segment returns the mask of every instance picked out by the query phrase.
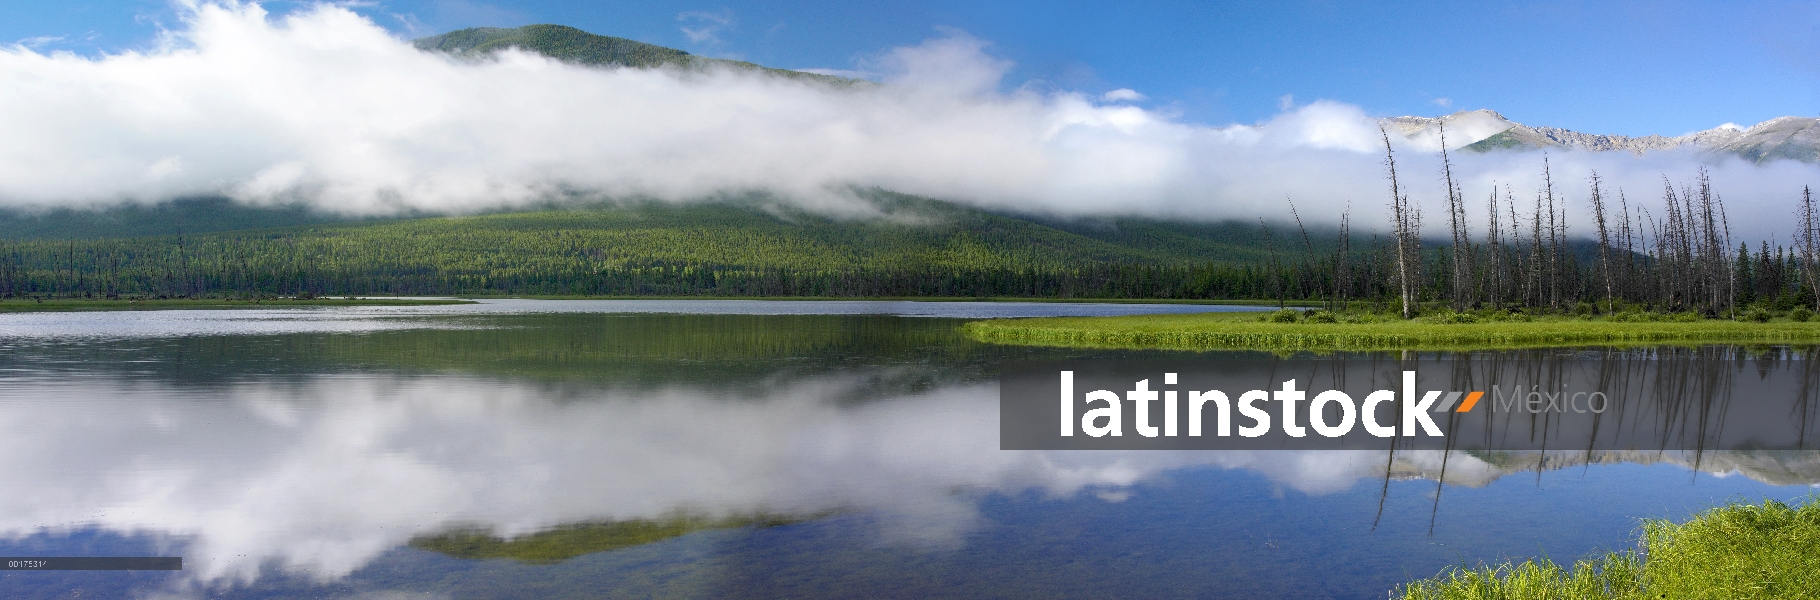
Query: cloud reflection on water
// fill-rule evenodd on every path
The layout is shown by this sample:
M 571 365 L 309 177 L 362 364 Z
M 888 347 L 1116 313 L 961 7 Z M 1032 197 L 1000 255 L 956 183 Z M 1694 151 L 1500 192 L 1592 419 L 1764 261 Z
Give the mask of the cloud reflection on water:
M 339 578 L 414 537 L 476 525 L 508 537 L 575 522 L 661 518 L 681 510 L 712 515 L 862 511 L 877 515 L 885 543 L 956 546 L 980 520 L 970 493 L 1038 491 L 1055 497 L 1091 492 L 1115 501 L 1131 491 L 1122 489 L 1176 468 L 1196 466 L 1256 470 L 1285 487 L 1309 494 L 1333 493 L 1385 475 L 1382 452 L 999 451 L 997 387 L 990 383 L 953 385 L 861 403 L 845 402 L 868 378 L 852 372 L 770 386 L 683 387 L 575 390 L 531 383 L 456 376 L 322 376 L 284 382 L 256 381 L 197 388 L 113 378 L 21 378 L 0 387 L 0 454 L 12 458 L 1 469 L 0 522 L 0 536 L 89 528 L 159 537 L 186 556 L 186 575 L 199 582 L 253 581 L 265 565 L 324 580 Z M 1447 481 L 1477 486 L 1514 470 L 1458 453 L 1448 458 Z M 1433 478 L 1442 454 L 1399 453 L 1392 476 Z

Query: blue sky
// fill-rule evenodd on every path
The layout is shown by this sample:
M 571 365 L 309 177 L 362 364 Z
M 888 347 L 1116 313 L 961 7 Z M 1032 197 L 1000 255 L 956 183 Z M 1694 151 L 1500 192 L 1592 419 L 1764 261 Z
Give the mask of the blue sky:
M 912 45 L 952 27 L 992 43 L 989 52 L 1018 64 L 1006 85 L 1094 92 L 1130 87 L 1148 96 L 1147 106 L 1180 114 L 1185 121 L 1213 124 L 1257 122 L 1278 113 L 1284 104 L 1329 99 L 1358 105 L 1374 115 L 1435 114 L 1461 109 L 1493 108 L 1520 122 L 1600 133 L 1673 135 L 1729 122 L 1749 124 L 1777 116 L 1820 114 L 1820 3 L 1573 2 L 1497 3 L 1348 3 L 1319 1 L 1099 3 L 1059 2 L 766 2 L 381 0 L 361 3 L 357 10 L 404 37 L 465 27 L 558 23 L 717 56 L 735 57 L 784 68 L 856 69 L 893 47 Z M 178 14 L 166 0 L 81 0 L 61 3 L 11 2 L 0 12 L 0 41 L 87 54 L 143 47 Z M 267 9 L 280 14 L 306 3 L 267 2 Z

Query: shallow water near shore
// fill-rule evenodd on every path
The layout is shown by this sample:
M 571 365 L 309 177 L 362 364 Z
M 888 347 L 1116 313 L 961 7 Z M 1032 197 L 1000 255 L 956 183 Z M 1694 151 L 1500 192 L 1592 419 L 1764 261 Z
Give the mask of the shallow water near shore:
M 1249 356 L 997 346 L 970 341 L 955 330 L 967 318 L 1147 314 L 1237 307 L 1039 303 L 659 301 L 497 301 L 452 306 L 0 315 L 0 522 L 0 556 L 179 555 L 182 572 L 0 572 L 0 594 L 9 597 L 431 598 L 754 597 L 1193 597 L 1382 598 L 1393 586 L 1455 564 L 1541 554 L 1562 560 L 1627 544 L 1640 518 L 1680 518 L 1726 500 L 1802 499 L 1820 482 L 1820 452 L 1485 455 L 1356 451 L 1000 451 L 997 366 L 1006 360 Z

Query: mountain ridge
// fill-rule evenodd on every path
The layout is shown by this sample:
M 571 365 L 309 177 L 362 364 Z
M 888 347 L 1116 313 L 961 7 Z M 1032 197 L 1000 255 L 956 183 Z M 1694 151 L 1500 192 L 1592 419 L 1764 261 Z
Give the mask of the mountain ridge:
M 1731 155 L 1760 164 L 1783 159 L 1820 163 L 1820 118 L 1791 116 L 1777 117 L 1746 128 L 1731 124 L 1678 136 L 1631 136 L 1587 133 L 1556 127 L 1518 124 L 1492 109 L 1462 110 L 1442 117 L 1403 116 L 1379 119 L 1379 123 L 1394 130 L 1424 149 L 1439 150 L 1439 125 L 1446 123 L 1452 147 L 1477 152 L 1538 149 L 1574 149 L 1600 152 L 1621 151 L 1634 154 L 1690 148 L 1710 155 Z M 485 27 L 461 29 L 412 41 L 416 48 L 468 58 L 481 58 L 512 47 L 574 64 L 622 68 L 659 68 L 698 73 L 715 69 L 757 73 L 839 87 L 880 86 L 873 81 L 768 67 L 750 62 L 698 56 L 685 51 L 624 38 L 599 35 L 564 25 L 538 24 L 512 28 Z
M 1585 133 L 1556 127 L 1523 125 L 1487 108 L 1469 111 L 1464 110 L 1441 117 L 1404 116 L 1381 119 L 1381 123 L 1419 145 L 1438 147 L 1439 125 L 1446 123 L 1451 148 L 1482 152 L 1516 149 L 1574 149 L 1600 152 L 1623 151 L 1638 155 L 1656 151 L 1687 149 L 1713 155 L 1733 155 L 1759 164 L 1784 159 L 1820 163 L 1820 118 L 1791 116 L 1777 117 L 1745 128 L 1731 124 L 1678 136 L 1631 136 Z
M 413 45 L 421 50 L 442 52 L 460 57 L 479 58 L 510 48 L 518 48 L 569 63 L 593 66 L 632 68 L 666 68 L 689 72 L 703 72 L 716 69 L 760 73 L 801 81 L 807 81 L 837 86 L 864 86 L 877 84 L 864 80 L 767 67 L 750 62 L 699 56 L 685 51 L 629 39 L 595 34 L 568 26 L 549 24 L 537 24 L 513 28 L 484 27 L 463 29 L 413 40 Z

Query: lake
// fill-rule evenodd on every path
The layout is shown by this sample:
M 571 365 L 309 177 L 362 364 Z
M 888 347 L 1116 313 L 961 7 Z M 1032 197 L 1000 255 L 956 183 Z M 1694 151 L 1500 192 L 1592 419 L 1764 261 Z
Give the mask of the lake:
M 977 344 L 955 332 L 969 318 L 1240 310 L 1198 305 L 932 302 L 497 300 L 471 306 L 0 314 L 0 556 L 183 556 L 183 571 L 0 572 L 0 597 L 203 597 L 216 598 L 1009 597 L 1381 598 L 1396 584 L 1457 564 L 1541 555 L 1565 560 L 1629 544 L 1641 518 L 1681 518 L 1727 500 L 1802 499 L 1820 483 L 1820 453 L 1633 453 L 1588 460 L 1574 453 L 1491 456 L 1435 451 L 1001 451 L 997 370 L 1004 361 L 1259 355 L 1045 349 Z

